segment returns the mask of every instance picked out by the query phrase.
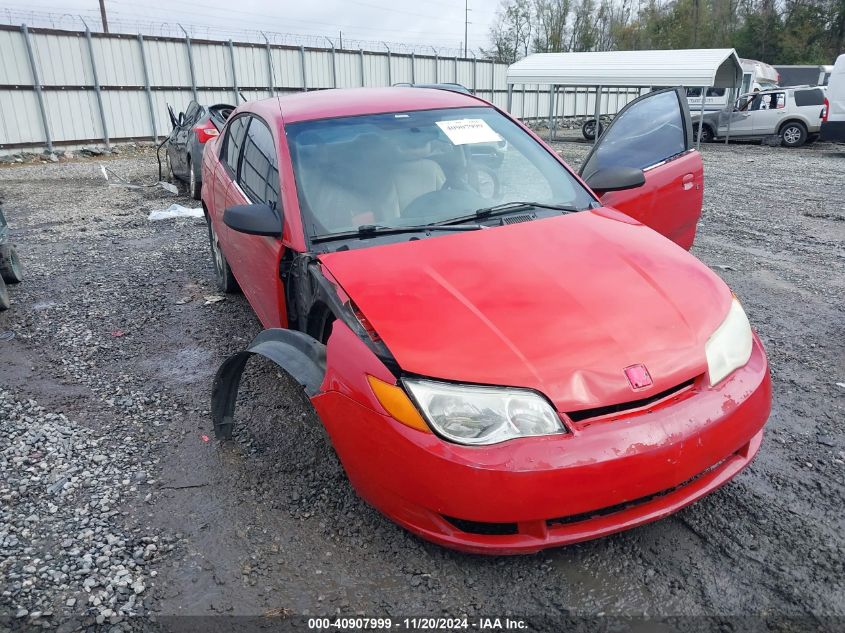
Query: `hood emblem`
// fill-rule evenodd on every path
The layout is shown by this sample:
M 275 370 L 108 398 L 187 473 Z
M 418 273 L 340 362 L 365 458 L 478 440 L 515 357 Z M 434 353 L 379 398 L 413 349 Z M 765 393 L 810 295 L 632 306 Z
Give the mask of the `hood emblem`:
M 632 389 L 637 390 L 643 389 L 652 385 L 653 381 L 646 367 L 642 364 L 636 364 L 625 368 L 623 371 Z

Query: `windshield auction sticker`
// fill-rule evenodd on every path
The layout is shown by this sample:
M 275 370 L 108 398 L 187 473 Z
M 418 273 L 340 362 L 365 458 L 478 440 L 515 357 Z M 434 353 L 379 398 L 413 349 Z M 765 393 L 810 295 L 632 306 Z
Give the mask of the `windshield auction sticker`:
M 453 145 L 459 145 L 498 142 L 503 138 L 497 133 L 483 119 L 457 119 L 459 120 L 439 121 L 436 124 L 447 136 Z

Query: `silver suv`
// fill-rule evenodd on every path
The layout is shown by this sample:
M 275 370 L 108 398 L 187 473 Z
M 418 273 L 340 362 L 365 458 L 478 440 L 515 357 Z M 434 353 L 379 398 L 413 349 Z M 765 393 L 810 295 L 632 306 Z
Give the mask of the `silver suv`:
M 777 135 L 781 137 L 784 146 L 797 147 L 818 137 L 824 109 L 825 88 L 817 87 L 790 87 L 770 89 L 740 96 L 731 108 L 705 113 L 703 118 L 702 141 L 706 142 L 725 137 L 740 139 L 757 139 Z M 700 113 L 692 112 L 692 119 L 696 134 L 701 117 Z

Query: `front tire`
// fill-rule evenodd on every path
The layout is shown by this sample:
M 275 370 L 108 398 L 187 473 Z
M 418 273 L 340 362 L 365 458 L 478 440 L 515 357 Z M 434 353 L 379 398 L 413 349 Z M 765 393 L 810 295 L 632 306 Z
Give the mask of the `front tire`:
M 188 174 L 188 183 L 189 193 L 194 200 L 201 200 L 201 189 L 202 185 L 196 175 L 192 160 L 189 155 L 187 162 Z
M 0 275 L 7 284 L 16 284 L 22 282 L 22 267 L 15 248 L 11 244 L 0 245 Z
M 239 288 L 238 284 L 234 277 L 220 246 L 218 237 L 207 212 L 205 216 L 207 224 L 212 258 L 212 262 L 215 275 L 215 281 L 219 290 L 229 294 L 237 292 Z
M 807 141 L 807 131 L 804 125 L 798 122 L 789 122 L 781 130 L 780 134 L 782 139 L 783 145 L 787 147 L 800 147 Z

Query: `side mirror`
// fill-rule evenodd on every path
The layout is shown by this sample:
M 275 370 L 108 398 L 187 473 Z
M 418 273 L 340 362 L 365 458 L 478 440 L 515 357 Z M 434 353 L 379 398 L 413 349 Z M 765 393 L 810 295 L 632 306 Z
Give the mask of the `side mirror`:
M 590 175 L 585 181 L 586 183 L 596 194 L 601 195 L 607 192 L 625 190 L 636 188 L 642 186 L 645 182 L 645 177 L 642 169 L 630 167 L 617 166 L 600 169 Z
M 264 203 L 234 206 L 225 209 L 223 216 L 224 223 L 230 228 L 236 231 L 246 234 L 281 238 L 283 226 L 281 214 L 274 208 Z

